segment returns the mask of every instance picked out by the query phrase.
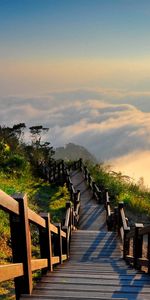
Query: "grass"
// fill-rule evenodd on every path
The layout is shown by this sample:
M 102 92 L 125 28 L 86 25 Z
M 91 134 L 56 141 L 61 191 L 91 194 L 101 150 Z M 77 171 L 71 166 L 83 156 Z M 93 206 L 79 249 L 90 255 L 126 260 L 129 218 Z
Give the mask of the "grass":
M 122 201 L 124 202 L 126 207 L 135 214 L 142 214 L 146 217 L 150 218 L 150 193 L 148 189 L 144 187 L 143 180 L 140 180 L 139 183 L 134 183 L 132 179 L 128 176 L 124 176 L 120 173 L 116 173 L 111 171 L 109 167 L 103 164 L 99 164 L 101 165 L 89 166 L 89 167 L 91 174 L 93 177 L 95 181 L 102 191 L 106 188 L 108 188 L 110 199 L 113 206 L 117 206 L 118 202 Z
M 41 212 L 48 212 L 51 214 L 51 218 L 52 222 L 62 222 L 64 217 L 66 202 L 70 200 L 70 196 L 66 185 L 62 186 L 57 186 L 53 184 L 49 185 L 49 184 L 40 179 L 34 178 L 30 173 L 26 174 L 22 174 L 22 176 L 18 177 L 12 176 L 8 178 L 1 171 L 0 176 L 0 188 L 5 192 L 10 195 L 20 192 L 23 193 L 27 193 L 28 199 L 28 204 L 30 208 L 38 213 Z M 1 210 L 0 211 L 0 220 L 1 218 L 0 227 L 0 263 L 6 263 L 12 260 L 12 254 L 10 244 L 10 233 L 9 218 L 9 214 Z M 14 299 L 14 286 L 12 281 L 1 283 L 0 288 L 0 299 L 6 299 L 10 300 Z M 31 228 L 32 250 L 32 257 L 36 258 L 40 257 L 39 240 L 39 233 L 36 226 L 32 225 Z M 38 276 L 35 272 L 34 276 L 35 278 Z

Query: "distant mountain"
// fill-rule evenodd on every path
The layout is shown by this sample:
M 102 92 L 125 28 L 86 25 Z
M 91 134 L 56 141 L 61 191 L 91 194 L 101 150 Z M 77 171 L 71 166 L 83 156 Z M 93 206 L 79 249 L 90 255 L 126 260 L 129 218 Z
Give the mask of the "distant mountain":
M 95 157 L 85 148 L 82 146 L 71 143 L 70 143 L 63 147 L 59 147 L 55 149 L 55 158 L 58 159 L 63 159 L 67 161 L 70 160 L 79 160 L 77 159 L 81 158 L 85 161 L 90 161 L 94 163 L 96 163 L 97 162 Z

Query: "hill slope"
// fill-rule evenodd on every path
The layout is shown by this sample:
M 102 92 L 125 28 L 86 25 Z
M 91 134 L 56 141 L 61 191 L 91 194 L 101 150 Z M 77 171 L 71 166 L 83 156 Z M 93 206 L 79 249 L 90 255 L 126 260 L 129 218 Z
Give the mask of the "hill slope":
M 67 161 L 68 160 L 77 160 L 81 158 L 85 161 L 90 161 L 94 163 L 96 163 L 97 162 L 95 157 L 85 148 L 82 146 L 71 143 L 70 143 L 63 147 L 59 147 L 55 149 L 55 158 L 58 159 L 63 159 Z

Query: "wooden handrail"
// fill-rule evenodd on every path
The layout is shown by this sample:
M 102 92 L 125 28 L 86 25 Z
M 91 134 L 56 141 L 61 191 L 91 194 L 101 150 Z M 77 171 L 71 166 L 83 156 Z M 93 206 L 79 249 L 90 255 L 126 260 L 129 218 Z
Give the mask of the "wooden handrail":
M 17 264 L 11 263 L 13 264 L 0 265 L 0 282 L 1 282 L 11 279 L 21 276 L 25 275 L 24 274 L 23 265 L 23 263 L 15 263 Z
M 149 225 L 145 227 L 144 227 L 139 230 L 139 236 L 144 236 L 142 235 L 150 234 L 150 225 Z
M 61 228 L 61 224 L 55 225 L 50 222 L 49 214 L 41 213 L 43 214 L 39 215 L 32 210 L 27 206 L 27 197 L 20 194 L 12 197 L 0 190 L 0 208 L 10 214 L 10 222 L 11 234 L 13 257 L 13 263 L 5 265 L 0 265 L 0 281 L 3 281 L 15 278 L 15 282 L 16 298 L 19 299 L 19 296 L 22 292 L 21 288 L 23 285 L 23 292 L 29 295 L 32 291 L 32 272 L 39 269 L 43 269 L 51 271 L 53 270 L 53 265 L 56 264 L 61 263 L 69 257 L 69 247 L 71 235 L 71 231 L 73 227 L 74 221 L 74 214 L 71 207 L 66 207 L 66 216 L 65 227 Z M 40 242 L 41 258 L 32 260 L 31 255 L 31 248 L 30 223 L 34 223 L 35 225 L 39 227 L 40 237 Z M 72 190 L 74 194 L 76 193 L 72 184 Z M 52 243 L 54 243 L 54 249 L 52 254 Z M 63 172 L 64 170 L 62 166 L 62 171 L 59 167 L 59 172 Z M 51 239 L 51 233 L 54 236 Z M 25 280 L 22 280 L 23 276 Z M 22 284 L 20 284 L 21 280 Z
M 31 260 L 31 270 L 34 271 L 45 268 L 49 267 L 48 266 L 48 259 L 35 259 Z
M 7 212 L 13 213 L 17 215 L 19 215 L 19 206 L 18 202 L 1 190 L 0 191 L 0 207 Z
M 121 217 L 123 228 L 123 230 L 128 230 L 129 226 L 128 228 L 127 221 L 125 215 L 124 209 L 122 208 L 121 207 L 120 212 Z
M 118 207 L 115 207 L 113 212 L 112 210 L 108 192 L 106 189 L 104 197 L 108 230 L 117 230 L 122 239 L 123 247 L 123 257 L 127 262 L 132 264 L 135 267 L 140 269 L 143 266 L 147 267 L 148 272 L 150 273 L 150 226 L 143 226 L 143 224 L 135 224 L 133 229 L 128 226 L 128 221 L 125 214 L 124 206 L 123 202 L 119 202 Z M 93 179 L 88 169 L 84 164 L 81 159 L 74 164 L 75 168 L 77 168 L 81 170 L 86 181 L 93 191 L 94 196 L 98 199 L 100 199 L 100 191 Z M 147 234 L 148 245 L 147 243 L 147 258 L 143 257 L 143 248 L 144 238 Z M 130 247 L 131 239 L 133 242 L 133 253 L 134 254 L 130 255 Z M 78 210 L 78 204 L 77 207 Z M 76 215 L 76 210 L 75 213 Z
M 70 218 L 71 211 L 71 207 L 68 207 L 66 213 L 65 221 L 64 226 L 67 227 L 69 226 Z M 71 205 L 71 204 L 70 203 L 70 205 Z
M 54 224 L 50 223 L 50 229 L 52 233 L 58 234 L 58 229 Z
M 29 221 L 30 221 L 36 225 L 40 226 L 44 228 L 46 228 L 46 223 L 44 219 L 39 215 L 33 211 L 29 208 L 28 209 L 28 215 Z

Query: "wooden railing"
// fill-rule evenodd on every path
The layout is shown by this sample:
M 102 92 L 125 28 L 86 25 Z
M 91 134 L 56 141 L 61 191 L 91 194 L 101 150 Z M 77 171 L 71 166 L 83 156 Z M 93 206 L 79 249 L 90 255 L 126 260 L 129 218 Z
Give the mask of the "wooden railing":
M 73 162 L 72 167 L 72 168 L 81 170 L 86 181 L 88 185 L 91 189 L 93 191 L 93 195 L 96 200 L 97 198 L 98 203 L 103 204 L 106 210 L 106 221 L 108 230 L 112 230 L 112 227 L 114 227 L 114 217 L 115 217 L 114 213 L 111 209 L 108 190 L 107 188 L 102 192 L 95 182 L 90 173 L 90 172 L 87 167 L 83 162 L 82 159 L 78 159 L 80 160 Z
M 150 225 L 148 226 L 144 226 L 144 224 L 140 223 L 135 223 L 131 229 L 128 225 L 128 220 L 125 214 L 124 205 L 123 201 L 118 204 L 118 207 L 114 208 L 114 212 L 111 215 L 110 229 L 115 230 L 117 230 L 122 242 L 123 246 L 123 257 L 126 261 L 127 263 L 131 265 L 135 268 L 139 270 L 143 270 L 149 273 L 150 273 Z
M 83 162 L 82 159 L 78 159 L 80 160 L 74 162 L 72 166 L 75 169 L 80 169 L 82 172 L 87 183 L 91 189 L 93 193 L 94 198 L 100 203 L 102 203 L 103 199 L 102 198 L 102 194 L 99 188 L 92 177 L 87 167 Z
M 60 223 L 56 224 L 52 224 L 50 220 L 50 213 L 43 213 L 39 215 L 29 208 L 27 202 L 27 196 L 17 195 L 13 197 L 8 196 L 7 194 L 0 190 L 0 208 L 10 214 L 10 224 L 11 238 L 13 262 L 8 264 L 0 265 L 0 282 L 11 279 L 14 279 L 15 283 L 16 299 L 19 299 L 21 294 L 31 294 L 33 286 L 32 272 L 40 269 L 44 272 L 53 270 L 53 265 L 60 263 L 60 264 L 69 257 L 69 249 L 71 234 L 72 231 L 77 224 L 79 216 L 80 196 L 80 192 L 74 192 L 74 203 L 70 202 L 66 204 L 66 215 L 63 227 Z M 31 236 L 30 223 L 35 224 L 39 230 L 39 236 L 40 252 L 41 256 L 40 259 L 32 259 L 31 254 Z
M 93 191 L 93 194 L 99 202 L 104 204 L 106 211 L 106 221 L 108 230 L 113 231 L 111 230 L 117 231 L 121 239 L 123 246 L 123 257 L 126 261 L 126 262 L 130 264 L 134 267 L 140 270 L 144 267 L 147 272 L 150 273 L 150 226 L 145 226 L 140 223 L 135 223 L 131 229 L 128 225 L 128 220 L 125 214 L 124 206 L 123 202 L 118 203 L 118 207 L 114 207 L 112 210 L 108 189 L 105 189 L 102 194 L 91 176 L 89 171 L 87 167 L 83 163 L 81 158 L 80 160 L 73 163 L 73 167 L 76 169 L 80 169 L 83 173 L 86 181 Z
M 41 165 L 40 170 L 41 174 L 44 179 L 50 183 L 55 182 L 55 184 L 58 179 L 59 183 L 62 179 L 63 180 L 66 173 L 66 166 L 63 160 L 59 160 L 61 161 L 55 161 L 48 164 L 50 165 Z

